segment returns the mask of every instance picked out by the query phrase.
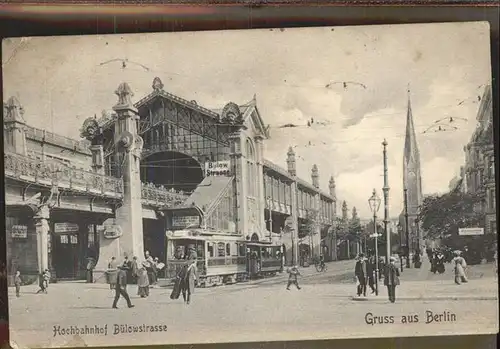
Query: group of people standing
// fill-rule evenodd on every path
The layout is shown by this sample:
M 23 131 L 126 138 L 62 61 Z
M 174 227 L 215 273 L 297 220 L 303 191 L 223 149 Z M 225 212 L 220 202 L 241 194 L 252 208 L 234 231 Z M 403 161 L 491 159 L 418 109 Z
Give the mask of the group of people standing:
M 153 258 L 147 250 L 145 253 L 145 261 L 139 263 L 136 255 L 130 261 L 127 255 L 124 257 L 124 261 L 120 264 L 116 259 L 116 257 L 112 257 L 108 264 L 108 269 L 106 274 L 110 289 L 115 289 L 115 298 L 113 304 L 113 308 L 117 308 L 117 303 L 121 295 L 126 300 L 129 307 L 134 307 L 131 303 L 130 298 L 126 289 L 127 284 L 137 284 L 138 288 L 137 293 L 141 298 L 145 298 L 149 296 L 149 292 L 150 288 L 157 284 L 158 276 L 158 271 L 164 267 L 164 264 L 159 262 L 158 258 Z
M 383 275 L 384 281 L 384 286 L 387 286 L 389 301 L 393 303 L 395 302 L 395 294 L 396 288 L 400 283 L 399 277 L 400 273 L 399 268 L 395 265 L 396 259 L 395 257 L 389 257 L 389 264 L 387 264 L 383 261 L 379 261 L 378 270 L 378 276 L 377 273 L 377 265 L 375 256 L 371 255 L 370 257 L 366 258 L 363 253 L 360 253 L 356 259 L 355 274 L 357 281 L 357 295 L 358 297 L 362 295 L 366 297 L 367 286 L 369 286 L 372 294 L 376 292 L 376 287 L 375 283 L 377 276 L 380 281 Z
M 195 287 L 198 282 L 197 255 L 194 249 L 190 248 L 186 259 L 186 263 L 182 265 L 176 275 L 176 278 L 173 289 L 171 293 L 170 298 L 174 300 L 179 298 L 181 293 L 185 304 L 189 305 L 191 301 L 191 296 L 194 292 Z

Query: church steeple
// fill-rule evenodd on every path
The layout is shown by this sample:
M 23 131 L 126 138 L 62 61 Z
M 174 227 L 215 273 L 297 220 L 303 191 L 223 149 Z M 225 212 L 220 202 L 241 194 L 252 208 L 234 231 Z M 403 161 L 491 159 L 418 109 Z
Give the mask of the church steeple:
M 417 214 L 418 208 L 422 202 L 421 170 L 420 165 L 420 157 L 414 124 L 411 104 L 410 91 L 408 87 L 408 95 L 407 114 L 406 127 L 405 142 L 403 160 L 403 185 L 408 191 L 408 212 L 410 215 Z

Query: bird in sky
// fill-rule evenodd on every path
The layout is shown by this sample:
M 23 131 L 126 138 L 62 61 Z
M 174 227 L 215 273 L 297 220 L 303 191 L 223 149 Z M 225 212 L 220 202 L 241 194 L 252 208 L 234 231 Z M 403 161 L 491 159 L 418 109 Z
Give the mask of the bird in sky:
M 127 66 L 127 64 L 134 64 L 143 68 L 144 70 L 149 71 L 151 70 L 147 67 L 141 64 L 130 60 L 126 58 L 125 59 L 121 58 L 115 58 L 117 59 L 112 59 L 105 62 L 100 63 L 99 65 L 101 66 L 115 62 L 121 62 L 122 64 L 122 69 L 125 69 Z
M 365 89 L 366 89 L 366 86 L 363 84 L 358 82 L 348 81 L 341 81 L 339 82 L 331 82 L 326 85 L 325 88 L 333 88 L 335 84 L 336 85 L 340 84 L 345 89 L 346 89 L 351 85 L 359 86 Z

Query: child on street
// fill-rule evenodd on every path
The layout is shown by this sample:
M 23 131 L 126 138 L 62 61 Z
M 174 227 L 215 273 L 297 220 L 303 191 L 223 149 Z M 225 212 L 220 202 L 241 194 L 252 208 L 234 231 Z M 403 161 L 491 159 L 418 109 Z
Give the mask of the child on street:
M 296 265 L 294 265 L 294 266 L 288 269 L 287 271 L 289 275 L 287 287 L 287 290 L 290 290 L 290 287 L 293 283 L 297 288 L 299 290 L 301 289 L 298 284 L 297 276 L 300 275 L 301 275 Z

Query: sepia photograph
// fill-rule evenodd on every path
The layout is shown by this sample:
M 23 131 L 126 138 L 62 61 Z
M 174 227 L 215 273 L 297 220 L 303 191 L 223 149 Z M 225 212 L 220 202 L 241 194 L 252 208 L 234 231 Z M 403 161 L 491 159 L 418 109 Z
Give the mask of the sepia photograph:
M 10 340 L 12 348 L 154 345 L 367 338 L 492 334 L 499 330 L 495 162 L 490 28 L 488 22 L 444 23 L 157 33 L 9 38 L 2 41 L 5 209 Z

